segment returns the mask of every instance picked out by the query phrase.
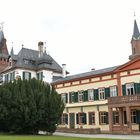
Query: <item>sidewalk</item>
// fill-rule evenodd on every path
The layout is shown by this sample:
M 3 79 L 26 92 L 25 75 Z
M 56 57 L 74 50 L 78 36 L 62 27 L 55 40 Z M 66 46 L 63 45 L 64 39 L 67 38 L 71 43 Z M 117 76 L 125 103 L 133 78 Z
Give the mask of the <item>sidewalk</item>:
M 67 133 L 55 132 L 54 135 L 61 136 L 76 137 L 92 138 L 110 138 L 114 139 L 127 140 L 140 140 L 140 135 L 121 135 L 107 134 L 81 134 Z

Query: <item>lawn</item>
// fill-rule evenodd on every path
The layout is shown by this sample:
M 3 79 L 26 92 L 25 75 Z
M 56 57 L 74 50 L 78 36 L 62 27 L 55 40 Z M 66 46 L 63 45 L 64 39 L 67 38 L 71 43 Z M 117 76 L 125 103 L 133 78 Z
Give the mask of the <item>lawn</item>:
M 32 136 L 28 135 L 30 136 L 24 135 L 0 135 L 0 140 L 112 140 L 110 139 L 104 139 L 98 138 L 100 139 L 96 138 L 75 138 L 77 137 L 73 138 L 75 137 L 70 137 L 56 136 Z

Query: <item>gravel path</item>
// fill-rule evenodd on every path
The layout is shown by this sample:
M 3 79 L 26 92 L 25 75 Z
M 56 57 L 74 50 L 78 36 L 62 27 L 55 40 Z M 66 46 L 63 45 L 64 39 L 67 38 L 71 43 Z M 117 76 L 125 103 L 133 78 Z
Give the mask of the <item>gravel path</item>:
M 94 138 L 111 138 L 115 139 L 128 140 L 140 140 L 140 135 L 121 135 L 107 134 L 81 134 L 67 133 L 55 132 L 54 135 L 61 136 L 77 137 Z

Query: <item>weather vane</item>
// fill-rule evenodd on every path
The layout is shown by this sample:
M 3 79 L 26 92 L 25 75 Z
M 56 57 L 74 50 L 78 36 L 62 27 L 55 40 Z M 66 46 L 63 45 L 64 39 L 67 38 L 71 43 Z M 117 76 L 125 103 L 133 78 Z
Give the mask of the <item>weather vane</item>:
M 0 25 L 0 29 L 3 30 L 3 28 L 4 22 L 1 22 Z
M 136 12 L 134 10 L 134 19 L 136 16 Z

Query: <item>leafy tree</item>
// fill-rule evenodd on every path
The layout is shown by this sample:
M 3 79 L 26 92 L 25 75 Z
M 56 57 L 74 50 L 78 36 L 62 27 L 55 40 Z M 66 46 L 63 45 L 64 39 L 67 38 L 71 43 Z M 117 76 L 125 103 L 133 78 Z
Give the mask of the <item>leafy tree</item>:
M 29 134 L 37 134 L 39 130 L 46 131 L 49 133 L 47 134 L 51 134 L 56 131 L 55 130 L 62 113 L 64 109 L 64 104 L 61 98 L 61 97 L 51 85 L 35 79 L 30 79 L 32 80 L 20 80 L 8 83 L 5 84 L 0 86 L 0 131 L 16 133 Z

